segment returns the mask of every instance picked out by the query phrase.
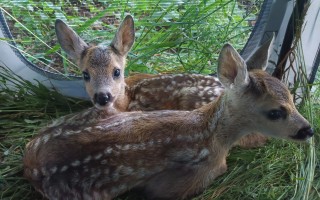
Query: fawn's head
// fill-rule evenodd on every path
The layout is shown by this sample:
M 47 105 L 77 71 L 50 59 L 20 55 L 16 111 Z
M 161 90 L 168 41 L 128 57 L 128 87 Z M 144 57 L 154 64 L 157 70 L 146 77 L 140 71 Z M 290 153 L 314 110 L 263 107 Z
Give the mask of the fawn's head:
M 135 33 L 134 30 L 134 22 L 132 17 L 129 15 L 124 19 L 116 33 L 114 39 L 108 47 L 98 46 L 89 46 L 69 27 L 61 20 L 56 20 L 55 27 L 57 38 L 62 48 L 76 63 L 82 71 L 86 89 L 94 105 L 98 108 L 104 108 L 111 105 L 116 100 L 119 95 L 123 94 L 125 89 L 124 72 L 126 61 L 126 57 L 134 42 Z
M 231 45 L 226 44 L 221 51 L 219 59 L 218 74 L 220 80 L 226 88 L 226 99 L 230 115 L 239 117 L 235 121 L 234 128 L 248 127 L 252 131 L 256 131 L 266 135 L 295 140 L 305 140 L 314 135 L 308 121 L 298 112 L 294 104 L 292 96 L 289 90 L 281 81 L 265 72 L 266 67 L 273 41 L 273 39 L 264 44 L 245 62 Z M 246 126 L 241 126 L 241 124 L 246 124 Z M 241 130 L 245 132 L 249 130 Z

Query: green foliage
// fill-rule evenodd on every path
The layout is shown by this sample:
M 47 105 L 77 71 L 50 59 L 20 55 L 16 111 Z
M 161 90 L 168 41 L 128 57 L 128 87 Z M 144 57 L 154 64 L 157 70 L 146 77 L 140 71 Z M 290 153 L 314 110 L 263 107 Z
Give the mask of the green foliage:
M 19 47 L 32 62 L 46 68 L 55 68 L 66 74 L 73 73 L 80 74 L 76 67 L 62 57 L 60 48 L 55 39 L 54 22 L 57 18 L 64 20 L 81 35 L 87 43 L 108 43 L 112 39 L 119 24 L 126 14 L 134 15 L 136 26 L 136 42 L 129 56 L 127 72 L 144 72 L 148 73 L 173 72 L 203 73 L 207 74 L 215 72 L 217 55 L 222 45 L 227 41 L 232 43 L 240 50 L 244 45 L 251 29 L 247 20 L 254 18 L 256 13 L 248 12 L 235 0 L 204 0 L 200 1 L 192 0 L 183 0 L 133 1 L 88 1 L 84 2 L 76 1 L 57 1 L 47 2 L 30 0 L 20 1 L 13 1 L 3 0 L 0 4 L 5 13 L 10 25 L 14 27 L 13 32 Z

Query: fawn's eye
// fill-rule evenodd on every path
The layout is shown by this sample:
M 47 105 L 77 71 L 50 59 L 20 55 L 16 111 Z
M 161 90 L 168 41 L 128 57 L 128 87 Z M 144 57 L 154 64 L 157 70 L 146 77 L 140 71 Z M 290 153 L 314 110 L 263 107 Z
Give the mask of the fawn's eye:
M 274 109 L 267 112 L 267 118 L 271 120 L 277 120 L 281 118 L 285 119 L 287 114 L 286 115 L 286 111 L 285 108 L 281 107 L 280 109 Z
M 90 76 L 88 72 L 84 71 L 83 72 L 83 77 L 85 81 L 90 81 Z
M 115 78 L 118 78 L 120 75 L 120 69 L 115 69 L 114 74 L 113 74 Z

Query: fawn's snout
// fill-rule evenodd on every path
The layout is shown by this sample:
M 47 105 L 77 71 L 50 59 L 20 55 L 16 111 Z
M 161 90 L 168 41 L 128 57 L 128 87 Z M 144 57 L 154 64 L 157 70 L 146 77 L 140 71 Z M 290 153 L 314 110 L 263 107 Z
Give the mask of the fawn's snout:
M 314 133 L 313 129 L 309 126 L 302 128 L 298 131 L 296 135 L 292 136 L 292 139 L 299 140 L 305 140 L 313 136 L 314 134 Z
M 110 92 L 98 92 L 100 93 L 95 93 L 93 99 L 94 104 L 98 104 L 100 106 L 105 106 L 109 103 L 112 103 L 114 99 L 114 98 Z

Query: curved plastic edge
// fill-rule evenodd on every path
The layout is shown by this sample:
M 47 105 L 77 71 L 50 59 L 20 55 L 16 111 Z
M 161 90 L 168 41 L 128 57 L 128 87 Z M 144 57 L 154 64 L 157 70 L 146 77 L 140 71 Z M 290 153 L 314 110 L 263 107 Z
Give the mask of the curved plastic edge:
M 288 24 L 292 15 L 295 2 L 288 0 L 289 1 L 281 0 L 265 0 L 263 4 L 255 26 L 246 44 L 241 53 L 241 54 L 245 59 L 250 56 L 250 55 L 259 45 L 263 43 L 271 37 L 275 32 L 275 40 L 273 44 L 273 48 L 270 57 L 268 65 L 267 70 L 271 75 L 274 70 L 278 60 L 278 56 L 282 46 Z
M 55 73 L 50 72 L 40 68 L 27 60 L 21 53 L 17 48 L 2 11 L 0 8 L 0 38 L 3 38 L 0 41 L 0 65 L 8 68 L 15 74 L 37 85 L 37 81 L 43 84 L 48 88 L 53 89 L 66 96 L 84 99 L 89 99 L 84 87 L 83 81 L 80 77 L 74 76 L 65 76 Z

